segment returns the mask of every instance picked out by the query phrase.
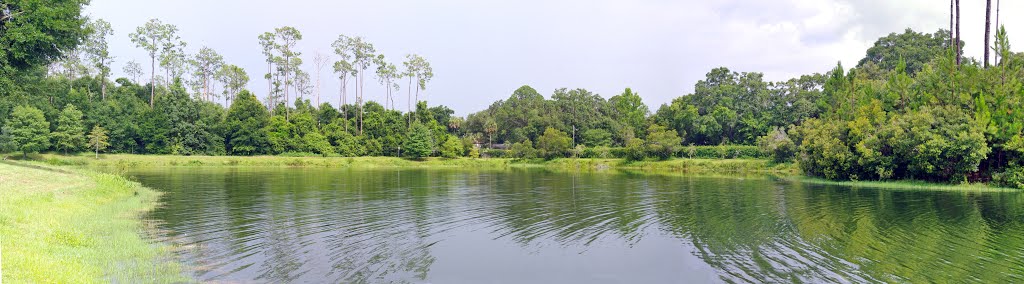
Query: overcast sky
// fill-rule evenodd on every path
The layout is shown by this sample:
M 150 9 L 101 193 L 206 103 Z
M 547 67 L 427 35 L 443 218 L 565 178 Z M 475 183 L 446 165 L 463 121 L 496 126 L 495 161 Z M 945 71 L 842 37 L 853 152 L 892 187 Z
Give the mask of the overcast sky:
M 505 99 L 519 86 L 530 85 L 547 97 L 557 88 L 584 88 L 608 98 L 631 86 L 653 110 L 672 99 L 692 92 L 694 84 L 713 68 L 724 66 L 736 71 L 763 72 L 768 80 L 784 80 L 804 74 L 829 71 L 839 60 L 848 68 L 854 66 L 877 37 L 909 28 L 930 33 L 949 26 L 949 2 L 930 0 L 639 0 L 619 1 L 595 0 L 377 0 L 373 1 L 161 0 L 93 0 L 86 12 L 92 17 L 108 20 L 116 33 L 110 40 L 115 75 L 120 77 L 123 64 L 133 59 L 149 70 L 147 54 L 132 44 L 127 35 L 152 17 L 177 26 L 190 54 L 206 45 L 223 55 L 227 63 L 244 67 L 252 79 L 248 88 L 262 98 L 266 93 L 266 65 L 256 36 L 280 26 L 294 26 L 305 36 L 297 46 L 306 62 L 304 69 L 315 77 L 310 62 L 314 52 L 331 53 L 330 44 L 341 34 L 364 37 L 400 68 L 405 55 L 413 52 L 428 59 L 436 75 L 427 87 L 426 95 L 431 105 L 445 104 L 461 115 L 482 110 L 498 99 Z M 984 26 L 984 0 L 962 0 L 962 35 L 968 56 L 981 58 Z M 1020 0 L 1002 3 L 1002 24 L 1007 27 L 1012 47 L 1024 46 L 1024 18 L 1011 16 L 1024 7 Z M 337 104 L 339 82 L 327 69 L 322 76 L 322 99 Z M 373 76 L 366 78 L 366 99 L 381 100 L 383 91 Z M 406 86 L 403 82 L 397 107 L 405 109 Z

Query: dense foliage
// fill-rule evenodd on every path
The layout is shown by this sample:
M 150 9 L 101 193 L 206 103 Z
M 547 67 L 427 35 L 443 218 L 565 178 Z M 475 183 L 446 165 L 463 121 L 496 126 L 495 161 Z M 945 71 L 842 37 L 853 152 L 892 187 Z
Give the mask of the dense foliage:
M 408 55 L 401 71 L 361 37 L 339 36 L 332 46 L 341 60 L 332 64 L 344 88 L 336 103 L 320 102 L 320 93 L 313 94 L 309 74 L 301 70 L 302 54 L 293 49 L 302 33 L 288 26 L 258 36 L 267 60 L 268 93 L 263 102 L 244 87 L 249 77 L 241 68 L 223 62 L 223 57 L 205 46 L 195 55 L 185 54 L 175 26 L 153 19 L 131 34 L 136 45 L 150 52 L 150 79 L 140 82 L 141 64 L 130 62 L 124 72 L 131 78 L 107 79 L 111 57 L 105 39 L 113 33 L 106 22 L 81 17 L 82 1 L 21 0 L 5 2 L 17 17 L 5 18 L 0 34 L 0 76 L 0 141 L 6 150 L 27 153 L 49 150 L 63 152 L 88 150 L 121 153 L 195 155 L 281 155 L 447 157 L 510 157 L 515 158 L 618 157 L 630 160 L 689 158 L 771 158 L 778 163 L 797 161 L 807 174 L 832 179 L 916 179 L 938 181 L 990 181 L 1017 187 L 1024 185 L 1024 111 L 1024 56 L 1010 51 L 1005 29 L 997 31 L 994 49 L 1001 59 L 988 69 L 969 58 L 960 62 L 948 30 L 927 34 L 909 30 L 880 38 L 853 70 L 840 66 L 823 74 L 811 74 L 780 82 L 766 81 L 761 73 L 715 68 L 695 85 L 694 92 L 677 98 L 651 112 L 636 92 L 628 88 L 608 99 L 582 88 L 556 90 L 548 97 L 527 85 L 514 90 L 510 96 L 462 119 L 446 106 L 429 106 L 418 97 L 434 73 L 423 57 Z M 366 69 L 375 66 L 378 80 L 389 88 L 382 103 L 364 100 L 362 84 Z M 403 77 L 409 80 L 409 97 L 416 107 L 405 112 L 395 109 L 394 99 Z M 357 84 L 355 102 L 348 102 L 346 86 L 350 78 Z M 217 81 L 225 86 L 222 95 L 210 90 Z M 163 74 L 157 74 L 157 60 Z

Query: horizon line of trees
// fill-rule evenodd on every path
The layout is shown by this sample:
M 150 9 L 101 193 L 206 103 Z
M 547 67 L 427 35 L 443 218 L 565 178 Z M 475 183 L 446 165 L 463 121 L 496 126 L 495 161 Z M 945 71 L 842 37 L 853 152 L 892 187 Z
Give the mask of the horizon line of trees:
M 332 45 L 339 60 L 332 63 L 325 55 L 313 56 L 318 78 L 321 69 L 332 65 L 342 86 L 337 107 L 313 94 L 311 76 L 300 69 L 302 54 L 293 49 L 302 34 L 294 28 L 282 27 L 258 36 L 268 63 L 268 94 L 262 102 L 244 86 L 248 77 L 242 69 L 230 77 L 221 73 L 227 66 L 214 50 L 204 48 L 195 56 L 186 56 L 174 26 L 152 20 L 132 33 L 133 43 L 150 52 L 151 74 L 148 84 L 139 84 L 140 64 L 130 64 L 132 77 L 107 80 L 111 58 L 105 50 L 110 25 L 80 16 L 81 2 L 61 2 L 61 13 L 46 14 L 24 13 L 4 25 L 3 46 L 0 82 L 0 142 L 5 150 L 25 153 L 49 150 L 68 153 L 85 150 L 143 154 L 216 155 L 311 154 L 329 156 L 479 157 L 550 158 L 575 156 L 618 157 L 634 160 L 694 156 L 695 147 L 714 146 L 740 153 L 759 146 L 761 154 L 780 162 L 798 161 L 806 174 L 837 180 L 875 180 L 914 179 L 951 182 L 988 181 L 1024 188 L 1024 111 L 1024 55 L 1011 51 L 1004 27 L 997 29 L 993 48 L 997 60 L 990 65 L 962 55 L 964 43 L 948 29 L 924 34 L 909 29 L 880 38 L 853 69 L 839 65 L 829 72 L 806 75 L 780 82 L 766 82 L 761 73 L 715 68 L 695 85 L 694 92 L 677 98 L 652 111 L 631 88 L 607 99 L 582 88 L 559 88 L 548 97 L 525 85 L 485 109 L 462 118 L 445 106 L 430 107 L 418 96 L 434 74 L 424 58 L 409 54 L 401 72 L 363 38 L 340 36 Z M 387 88 L 380 103 L 363 97 L 365 71 L 376 66 L 376 79 Z M 410 108 L 403 112 L 395 104 L 400 79 L 406 79 Z M 50 33 L 52 40 L 41 47 L 19 42 L 21 35 Z M 355 102 L 348 103 L 347 88 L 350 78 L 356 90 Z M 157 81 L 157 59 L 161 66 L 169 82 Z M 33 26 L 59 22 L 63 30 Z M 226 86 L 221 95 L 214 91 L 217 81 Z M 227 107 L 213 101 L 220 95 Z M 84 59 L 94 66 L 82 68 Z

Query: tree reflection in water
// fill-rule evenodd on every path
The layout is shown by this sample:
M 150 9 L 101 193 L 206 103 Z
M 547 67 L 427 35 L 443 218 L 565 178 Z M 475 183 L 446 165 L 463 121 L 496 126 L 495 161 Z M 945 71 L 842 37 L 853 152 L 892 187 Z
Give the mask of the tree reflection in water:
M 859 189 L 756 178 L 707 178 L 629 173 L 579 173 L 521 169 L 503 170 L 409 170 L 172 168 L 143 170 L 132 173 L 145 184 L 164 191 L 163 205 L 147 217 L 160 223 L 164 239 L 180 247 L 180 258 L 193 268 L 198 280 L 280 282 L 342 282 L 346 283 L 419 282 L 439 277 L 429 270 L 438 261 L 436 249 L 460 249 L 459 243 L 445 243 L 469 232 L 486 234 L 494 247 L 508 242 L 528 252 L 563 251 L 589 258 L 588 250 L 599 244 L 620 247 L 625 251 L 653 237 L 672 238 L 692 251 L 688 257 L 697 259 L 722 280 L 729 282 L 1018 282 L 1024 273 L 1024 217 L 1022 194 L 1014 192 L 950 192 Z M 512 256 L 496 251 L 469 252 L 483 260 L 508 259 Z M 544 263 L 557 269 L 561 263 Z

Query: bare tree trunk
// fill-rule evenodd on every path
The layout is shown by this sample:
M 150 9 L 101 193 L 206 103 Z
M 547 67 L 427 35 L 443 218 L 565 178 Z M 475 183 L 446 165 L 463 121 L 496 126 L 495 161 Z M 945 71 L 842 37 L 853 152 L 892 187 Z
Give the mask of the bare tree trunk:
M 289 94 L 288 90 L 289 88 L 290 58 L 286 54 L 285 58 L 284 75 L 284 94 L 286 115 L 286 119 L 288 118 L 288 114 Z
M 986 0 L 986 10 L 985 31 L 984 54 L 984 66 L 986 69 L 990 66 L 989 62 L 990 44 L 990 31 L 991 27 L 990 23 L 991 17 L 991 0 Z
M 954 4 L 955 0 L 951 0 L 950 5 L 950 25 L 949 34 L 950 40 L 949 45 L 953 52 L 958 53 L 958 38 L 954 37 L 954 19 L 955 15 Z M 951 68 L 950 80 L 950 92 L 951 90 L 950 102 L 952 102 L 955 97 L 955 81 L 954 76 L 955 68 Z M 959 54 L 954 55 L 959 62 Z
M 411 104 L 412 96 L 412 76 L 409 76 L 408 91 L 407 89 L 408 94 L 407 99 L 407 112 L 409 116 L 407 124 L 407 128 L 411 127 L 412 113 L 411 106 L 412 108 L 412 102 Z
M 210 79 L 208 79 L 207 75 L 203 73 L 203 99 L 210 100 Z
M 959 39 L 959 0 L 956 0 L 956 50 L 952 50 L 956 52 L 956 68 L 959 68 L 959 65 L 961 65 L 961 46 L 959 46 L 959 43 L 961 43 L 961 39 Z
M 1000 29 L 1001 28 L 999 23 L 1000 17 L 1000 0 L 997 0 L 996 11 L 996 20 L 995 25 L 997 32 L 998 33 Z M 1001 60 L 1002 60 L 1001 55 L 999 52 L 995 52 L 994 55 L 995 60 L 994 61 L 996 65 L 1000 64 Z
M 319 107 L 321 103 L 320 99 L 321 95 L 321 72 L 319 68 L 318 67 L 317 74 L 317 88 L 316 105 L 319 109 Z
M 339 78 L 341 82 L 341 86 L 339 90 L 339 111 L 341 111 L 343 115 L 345 124 L 345 131 L 348 132 L 348 122 L 347 111 L 345 111 L 345 104 L 347 99 L 346 96 L 346 75 L 343 75 Z
M 268 106 L 268 109 L 272 111 L 274 106 L 273 93 L 273 79 L 272 62 L 268 60 L 268 74 L 267 72 L 268 78 L 267 76 L 268 84 L 268 101 L 270 102 L 270 106 Z
M 364 79 L 363 71 L 361 70 L 359 72 L 358 85 L 359 83 L 358 90 L 358 97 L 357 101 L 359 110 L 359 135 L 361 136 L 363 133 L 363 94 L 364 89 L 363 86 Z M 364 69 L 362 66 L 361 69 Z
M 100 99 L 105 100 L 106 100 L 106 72 L 102 70 L 105 65 L 106 67 L 104 60 L 100 59 L 99 62 L 99 93 Z M 996 22 L 998 22 L 998 19 L 996 19 Z
M 949 42 L 951 50 L 954 46 L 954 40 L 955 42 L 954 33 L 954 13 L 955 15 L 954 8 L 954 0 L 951 0 L 950 5 L 950 18 L 949 37 L 950 39 Z
M 154 107 L 155 91 L 155 55 L 151 57 L 151 92 L 150 105 L 151 109 Z

